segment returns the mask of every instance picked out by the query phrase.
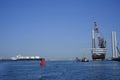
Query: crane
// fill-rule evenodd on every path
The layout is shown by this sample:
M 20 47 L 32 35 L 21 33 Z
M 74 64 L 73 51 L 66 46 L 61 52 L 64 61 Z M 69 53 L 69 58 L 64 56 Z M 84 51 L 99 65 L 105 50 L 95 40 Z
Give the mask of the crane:
M 94 31 L 98 39 L 98 44 L 99 48 L 105 48 L 106 46 L 106 42 L 103 37 L 102 39 L 100 36 L 100 34 L 99 29 L 97 24 L 98 23 L 94 22 L 94 27 L 95 25 Z

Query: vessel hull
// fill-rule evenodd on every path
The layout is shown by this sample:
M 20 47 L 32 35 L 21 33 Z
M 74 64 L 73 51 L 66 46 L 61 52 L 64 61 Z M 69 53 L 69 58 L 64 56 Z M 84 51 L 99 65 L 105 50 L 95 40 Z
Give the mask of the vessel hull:
M 101 53 L 99 54 L 92 54 L 92 59 L 94 60 L 99 59 L 104 60 L 105 58 L 105 54 Z
M 113 61 L 120 61 L 120 57 L 116 58 L 112 58 Z

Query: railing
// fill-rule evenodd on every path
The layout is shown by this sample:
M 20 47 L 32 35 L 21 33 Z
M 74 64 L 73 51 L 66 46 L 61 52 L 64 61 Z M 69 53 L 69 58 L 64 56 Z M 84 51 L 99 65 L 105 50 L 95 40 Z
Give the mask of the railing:
M 91 49 L 92 53 L 106 53 L 107 49 L 105 48 L 93 48 Z

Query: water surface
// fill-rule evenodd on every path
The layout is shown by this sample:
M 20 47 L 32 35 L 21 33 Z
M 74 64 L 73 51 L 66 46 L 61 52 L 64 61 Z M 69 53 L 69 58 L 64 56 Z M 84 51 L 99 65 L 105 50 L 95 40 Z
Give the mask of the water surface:
M 0 62 L 0 80 L 120 80 L 120 62 L 106 61 L 96 61 L 84 62 L 66 61 L 47 61 L 45 67 L 41 67 L 39 61 L 16 61 L 14 62 Z

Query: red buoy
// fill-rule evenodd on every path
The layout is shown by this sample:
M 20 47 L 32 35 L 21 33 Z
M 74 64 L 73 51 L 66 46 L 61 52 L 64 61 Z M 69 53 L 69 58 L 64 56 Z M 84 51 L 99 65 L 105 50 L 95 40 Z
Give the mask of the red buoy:
M 40 66 L 45 66 L 46 64 L 45 63 L 45 59 L 43 57 L 41 60 Z

